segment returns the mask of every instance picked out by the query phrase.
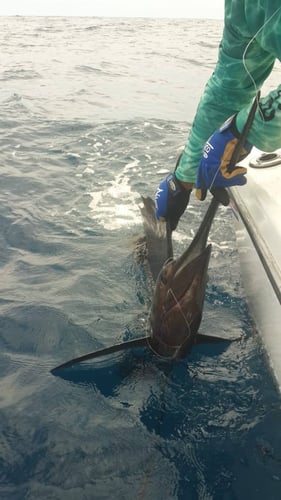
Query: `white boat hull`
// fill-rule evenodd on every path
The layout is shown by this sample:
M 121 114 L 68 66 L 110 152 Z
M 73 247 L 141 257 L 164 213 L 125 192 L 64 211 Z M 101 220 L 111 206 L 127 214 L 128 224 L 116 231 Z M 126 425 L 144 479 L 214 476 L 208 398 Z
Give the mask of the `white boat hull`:
M 276 162 L 271 166 L 270 156 L 265 156 L 261 165 L 254 158 L 262 154 L 256 149 L 248 160 L 247 184 L 243 187 L 231 188 L 230 193 L 236 221 L 236 234 L 241 264 L 242 278 L 250 310 L 267 352 L 272 369 L 278 385 L 281 391 L 281 156 L 276 157 Z

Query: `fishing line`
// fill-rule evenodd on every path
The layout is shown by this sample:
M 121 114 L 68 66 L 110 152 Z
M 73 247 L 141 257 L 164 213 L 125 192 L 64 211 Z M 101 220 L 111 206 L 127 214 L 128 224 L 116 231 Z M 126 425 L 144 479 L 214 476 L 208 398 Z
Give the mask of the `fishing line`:
M 214 184 L 216 178 L 220 170 L 220 165 L 219 165 L 214 175 L 211 183 L 209 189 L 210 192 Z
M 256 93 L 258 92 L 258 89 L 255 81 L 250 71 L 247 66 L 246 61 L 246 54 L 250 46 L 254 41 L 257 36 L 279 11 L 280 11 L 281 7 L 278 7 L 273 13 L 264 23 L 257 31 L 255 34 L 248 43 L 243 53 L 242 60 L 244 68 L 251 80 L 255 89 Z
M 191 333 L 190 325 L 183 311 L 179 301 L 178 300 L 172 289 L 170 288 L 168 291 L 169 294 L 170 292 L 172 296 L 175 301 L 175 302 L 179 309 L 181 314 L 182 315 L 184 319 L 186 324 L 189 331 L 189 332 L 188 336 L 186 340 L 190 337 Z M 177 346 L 180 347 L 182 346 Z
M 178 352 L 188 340 L 191 334 L 191 330 L 189 322 L 182 309 L 181 305 L 172 289 L 173 288 L 169 288 L 167 293 L 171 294 L 186 324 L 188 331 L 188 335 L 183 343 L 179 345 L 169 345 L 164 342 L 162 342 L 159 338 L 157 339 L 159 343 L 172 348 L 176 350 L 173 356 L 165 356 L 161 355 L 157 352 L 155 350 L 149 341 L 150 337 L 151 329 L 149 322 L 149 317 L 147 320 L 147 329 L 146 327 L 147 334 L 147 338 L 146 336 L 148 346 L 156 356 L 162 359 L 168 360 L 172 360 L 176 357 Z

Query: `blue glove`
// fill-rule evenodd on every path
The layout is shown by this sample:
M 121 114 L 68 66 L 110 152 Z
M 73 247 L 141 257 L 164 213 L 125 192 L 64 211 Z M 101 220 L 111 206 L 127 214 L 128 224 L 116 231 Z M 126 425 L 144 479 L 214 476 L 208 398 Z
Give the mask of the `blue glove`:
M 235 124 L 235 117 L 232 116 L 223 124 L 221 128 L 212 135 L 205 144 L 202 157 L 199 164 L 196 187 L 196 195 L 199 200 L 203 201 L 207 193 L 207 189 L 218 188 L 227 188 L 236 185 L 244 185 L 247 181 L 245 177 L 248 169 L 238 166 L 230 166 L 230 161 L 234 150 L 240 136 Z M 240 161 L 248 155 L 252 148 L 250 144 L 246 142 L 237 161 Z
M 188 190 L 183 187 L 180 182 L 173 173 L 168 175 L 160 184 L 155 194 L 156 216 L 157 220 L 162 218 L 170 222 L 171 230 L 176 229 L 177 225 L 189 202 L 191 190 Z

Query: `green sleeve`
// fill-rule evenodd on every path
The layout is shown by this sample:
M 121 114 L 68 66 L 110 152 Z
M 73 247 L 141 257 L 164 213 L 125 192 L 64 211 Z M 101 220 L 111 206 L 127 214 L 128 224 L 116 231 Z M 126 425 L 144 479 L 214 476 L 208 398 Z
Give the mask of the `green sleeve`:
M 266 152 L 269 152 L 281 147 L 281 85 L 280 85 L 268 95 L 260 100 L 260 104 L 256 114 L 248 136 L 248 141 L 249 143 Z M 251 104 L 241 110 L 238 114 L 236 119 L 236 123 L 238 131 L 241 132 L 247 119 L 248 114 L 250 110 Z
M 204 144 L 213 132 L 231 115 L 239 112 L 237 119 L 237 128 L 241 131 L 246 120 L 254 97 L 257 91 L 271 72 L 276 57 L 281 58 L 281 8 L 273 15 L 280 0 L 225 0 L 225 22 L 222 40 L 219 49 L 218 61 L 214 71 L 206 86 L 198 107 L 196 115 L 176 174 L 179 180 L 192 183 L 196 181 L 198 165 Z M 261 101 L 265 115 L 269 105 L 268 100 L 273 100 L 274 116 L 271 121 L 267 121 L 257 112 L 249 137 L 249 142 L 264 150 L 280 147 L 281 115 L 281 85 L 277 90 Z M 269 14 L 264 8 L 265 4 L 271 7 Z M 245 49 L 247 53 L 243 61 Z M 259 28 L 267 23 L 263 29 Z M 269 132 L 265 132 L 265 126 Z

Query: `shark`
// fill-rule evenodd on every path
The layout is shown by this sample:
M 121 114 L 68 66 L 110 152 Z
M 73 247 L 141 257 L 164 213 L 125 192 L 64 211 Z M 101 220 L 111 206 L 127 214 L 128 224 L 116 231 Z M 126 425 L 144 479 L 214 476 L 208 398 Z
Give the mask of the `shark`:
M 155 211 L 154 202 L 149 198 L 143 198 L 143 208 L 141 209 L 148 250 L 148 261 L 155 284 L 149 316 L 148 327 L 149 334 L 147 340 L 148 345 L 158 356 L 169 359 L 179 359 L 184 357 L 190 352 L 195 344 L 226 342 L 225 338 L 200 334 L 199 329 L 203 314 L 203 310 L 206 287 L 208 279 L 208 269 L 211 253 L 212 245 L 208 243 L 208 237 L 215 214 L 220 202 L 214 197 L 211 201 L 199 228 L 189 247 L 177 258 L 173 257 L 172 236 L 168 221 L 165 228 L 160 228 L 162 223 L 157 221 L 154 215 Z M 161 265 L 157 255 L 161 255 L 162 259 L 165 252 L 165 246 L 168 257 Z
M 208 242 L 209 233 L 218 207 L 220 203 L 217 198 L 213 197 L 197 232 L 190 245 L 179 257 L 175 258 L 173 254 L 172 233 L 169 222 L 157 220 L 155 214 L 155 202 L 149 197 L 142 197 L 142 204 L 140 208 L 143 222 L 144 234 L 143 242 L 145 250 L 145 255 L 152 281 L 152 297 L 150 310 L 148 316 L 147 331 L 145 336 L 116 344 L 101 349 L 69 360 L 50 370 L 54 373 L 61 369 L 69 367 L 81 362 L 97 358 L 121 351 L 138 347 L 146 347 L 159 357 L 169 360 L 177 360 L 186 357 L 195 345 L 207 343 L 229 342 L 229 339 L 201 334 L 199 330 L 203 314 L 203 310 L 206 287 L 208 279 L 208 269 L 212 246 Z
M 159 357 L 170 360 L 177 360 L 183 358 L 189 354 L 194 346 L 205 343 L 232 342 L 239 339 L 229 339 L 201 334 L 199 330 L 202 318 L 206 287 L 208 279 L 208 269 L 211 253 L 211 244 L 208 244 L 208 237 L 215 215 L 220 204 L 227 206 L 229 202 L 229 195 L 226 189 L 214 186 L 209 190 L 213 196 L 197 232 L 188 248 L 177 259 L 173 256 L 172 233 L 169 221 L 157 221 L 155 214 L 155 203 L 150 197 L 142 197 L 143 206 L 141 208 L 144 230 L 145 253 L 154 285 L 152 291 L 152 300 L 148 320 L 148 326 L 146 336 L 123 342 L 77 357 L 65 362 L 50 371 L 54 374 L 59 370 L 87 360 L 98 358 L 113 353 L 136 347 L 147 347 Z M 232 172 L 238 162 L 257 109 L 260 97 L 260 90 L 254 99 L 246 122 L 235 147 L 228 166 L 228 173 Z

